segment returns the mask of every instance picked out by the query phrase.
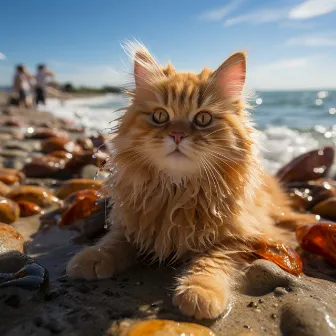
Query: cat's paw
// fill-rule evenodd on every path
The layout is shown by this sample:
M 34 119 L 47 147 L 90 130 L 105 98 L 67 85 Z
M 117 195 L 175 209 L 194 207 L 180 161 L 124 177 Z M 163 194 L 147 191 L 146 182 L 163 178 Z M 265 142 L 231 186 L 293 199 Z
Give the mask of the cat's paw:
M 83 250 L 74 256 L 70 261 L 67 266 L 66 271 L 67 276 L 73 278 L 80 278 L 88 280 L 103 279 L 112 277 L 115 273 L 116 268 L 115 265 L 115 259 L 111 252 L 101 247 L 89 247 Z
M 173 304 L 178 307 L 181 312 L 185 315 L 194 317 L 198 319 L 214 319 L 221 315 L 226 310 L 229 294 L 228 286 L 208 276 L 192 275 L 188 275 L 180 280 L 175 292 L 173 300 Z

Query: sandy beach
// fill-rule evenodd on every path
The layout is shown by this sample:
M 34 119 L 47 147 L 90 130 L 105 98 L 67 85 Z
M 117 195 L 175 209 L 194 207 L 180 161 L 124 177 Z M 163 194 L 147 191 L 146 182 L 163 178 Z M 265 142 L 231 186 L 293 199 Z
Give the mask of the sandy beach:
M 45 215 L 37 214 L 32 216 L 16 218 L 10 225 L 24 237 L 24 253 L 46 269 L 48 273 L 37 287 L 31 284 L 25 288 L 17 284 L 1 287 L 4 280 L 0 281 L 0 298 L 2 307 L 0 315 L 0 334 L 8 336 L 21 335 L 118 335 L 118 325 L 124 321 L 151 319 L 162 319 L 193 322 L 207 326 L 218 335 L 294 335 L 329 336 L 336 334 L 336 268 L 321 257 L 300 251 L 304 266 L 304 274 L 298 277 L 291 275 L 268 260 L 257 259 L 245 270 L 240 282 L 234 289 L 234 294 L 228 310 L 224 316 L 215 321 L 195 321 L 182 316 L 171 302 L 171 290 L 174 278 L 180 269 L 139 265 L 116 277 L 108 280 L 90 282 L 69 280 L 64 275 L 65 265 L 75 252 L 104 233 L 105 207 L 101 207 L 90 216 L 60 228 L 50 213 L 59 207 L 55 203 L 43 209 Z M 62 185 L 70 178 L 92 179 L 96 176 L 98 160 L 88 159 L 101 144 L 96 137 L 85 143 L 82 139 L 87 138 L 84 130 L 49 113 L 3 106 L 6 98 L 2 98 L 0 110 L 1 167 L 22 170 L 26 175 L 17 183 L 45 188 L 57 195 Z M 41 158 L 46 157 L 46 139 L 31 138 L 39 130 L 46 138 L 48 132 L 65 132 L 77 147 L 83 162 L 78 167 L 73 165 L 69 168 L 68 162 L 55 164 L 43 163 Z M 13 273 L 19 270 L 25 262 L 16 252 L 10 252 L 16 248 L 10 248 L 0 256 L 0 273 Z M 26 167 L 28 159 L 35 161 L 35 165 Z M 108 154 L 103 147 L 101 153 L 102 160 Z M 293 233 L 293 245 L 297 244 Z M 16 188 L 15 183 L 8 188 Z M 77 156 L 74 149 L 72 157 Z M 104 178 L 102 173 L 97 179 Z

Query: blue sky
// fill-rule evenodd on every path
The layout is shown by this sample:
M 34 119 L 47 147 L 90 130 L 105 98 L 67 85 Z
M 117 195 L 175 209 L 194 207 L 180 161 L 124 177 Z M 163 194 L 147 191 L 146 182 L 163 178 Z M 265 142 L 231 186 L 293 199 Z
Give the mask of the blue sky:
M 131 65 L 120 45 L 125 40 L 135 38 L 143 42 L 163 65 L 170 59 L 178 70 L 200 71 L 204 66 L 215 68 L 220 65 L 229 54 L 242 49 L 248 51 L 248 84 L 254 89 L 265 89 L 336 88 L 336 0 L 214 0 L 210 1 L 190 0 L 144 0 L 140 1 L 86 0 L 3 0 L 1 4 L 0 19 L 0 85 L 7 85 L 11 82 L 14 65 L 24 62 L 32 72 L 38 62 L 46 62 L 56 73 L 58 81 L 89 85 L 122 84 L 127 80 L 126 72 L 131 70 Z

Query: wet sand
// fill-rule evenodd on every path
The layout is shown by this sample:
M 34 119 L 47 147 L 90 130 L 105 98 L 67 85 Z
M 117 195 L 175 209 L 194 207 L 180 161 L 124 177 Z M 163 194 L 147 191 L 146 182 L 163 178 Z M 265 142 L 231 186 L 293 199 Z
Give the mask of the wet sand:
M 0 300 L 2 307 L 0 314 L 0 335 L 15 335 L 116 335 L 115 326 L 123 320 L 158 318 L 180 321 L 191 321 L 209 326 L 217 335 L 323 335 L 327 336 L 336 334 L 336 269 L 319 257 L 307 253 L 303 254 L 305 275 L 298 277 L 290 275 L 269 261 L 257 260 L 247 269 L 234 290 L 229 309 L 224 316 L 215 321 L 194 321 L 183 316 L 171 304 L 171 288 L 180 269 L 151 267 L 139 265 L 116 277 L 108 280 L 90 282 L 67 279 L 64 275 L 65 265 L 74 253 L 89 241 L 81 239 L 82 243 L 74 243 L 73 239 L 78 237 L 78 232 L 53 225 L 46 227 L 41 226 L 39 215 L 26 218 L 21 218 L 12 225 L 26 238 L 25 252 L 48 270 L 50 278 L 50 288 L 45 290 L 41 296 L 14 302 Z M 2 147 L 0 155 L 2 165 L 20 168 L 31 153 L 38 150 L 40 141 L 21 139 L 22 128 L 16 127 L 1 127 L 0 132 Z M 32 126 L 43 123 L 62 128 L 65 124 L 51 114 L 10 108 L 6 114 L 0 116 L 0 123 L 17 118 L 27 126 Z M 35 179 L 26 181 L 43 185 L 53 190 L 57 184 L 51 179 Z M 104 214 L 100 214 L 99 226 L 103 225 Z M 77 222 L 78 228 L 85 223 Z M 2 266 L 0 258 L 0 273 Z

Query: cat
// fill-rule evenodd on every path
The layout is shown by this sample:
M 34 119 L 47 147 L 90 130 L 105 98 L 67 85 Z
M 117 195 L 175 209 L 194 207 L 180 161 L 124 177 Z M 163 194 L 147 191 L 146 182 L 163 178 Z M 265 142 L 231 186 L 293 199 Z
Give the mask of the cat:
M 244 89 L 246 73 L 246 55 L 242 52 L 233 53 L 215 72 L 205 68 L 198 74 L 176 71 L 170 63 L 167 67 L 160 67 L 145 47 L 139 46 L 134 52 L 134 68 L 135 90 L 127 92 L 131 95 L 130 104 L 121 117 L 109 144 L 112 154 L 107 166 L 111 173 L 105 185 L 104 192 L 112 200 L 113 208 L 109 216 L 110 230 L 95 246 L 87 247 L 72 258 L 67 267 L 67 275 L 73 278 L 96 279 L 109 278 L 131 266 L 139 255 L 150 255 L 153 261 L 183 263 L 184 269 L 176 284 L 173 301 L 183 314 L 200 319 L 213 319 L 218 317 L 226 310 L 230 297 L 230 287 L 252 256 L 253 246 L 261 239 L 284 239 L 282 226 L 291 231 L 303 223 L 316 220 L 312 215 L 295 213 L 290 207 L 290 203 L 278 182 L 263 171 L 255 140 L 255 130 L 250 122 L 244 97 Z

